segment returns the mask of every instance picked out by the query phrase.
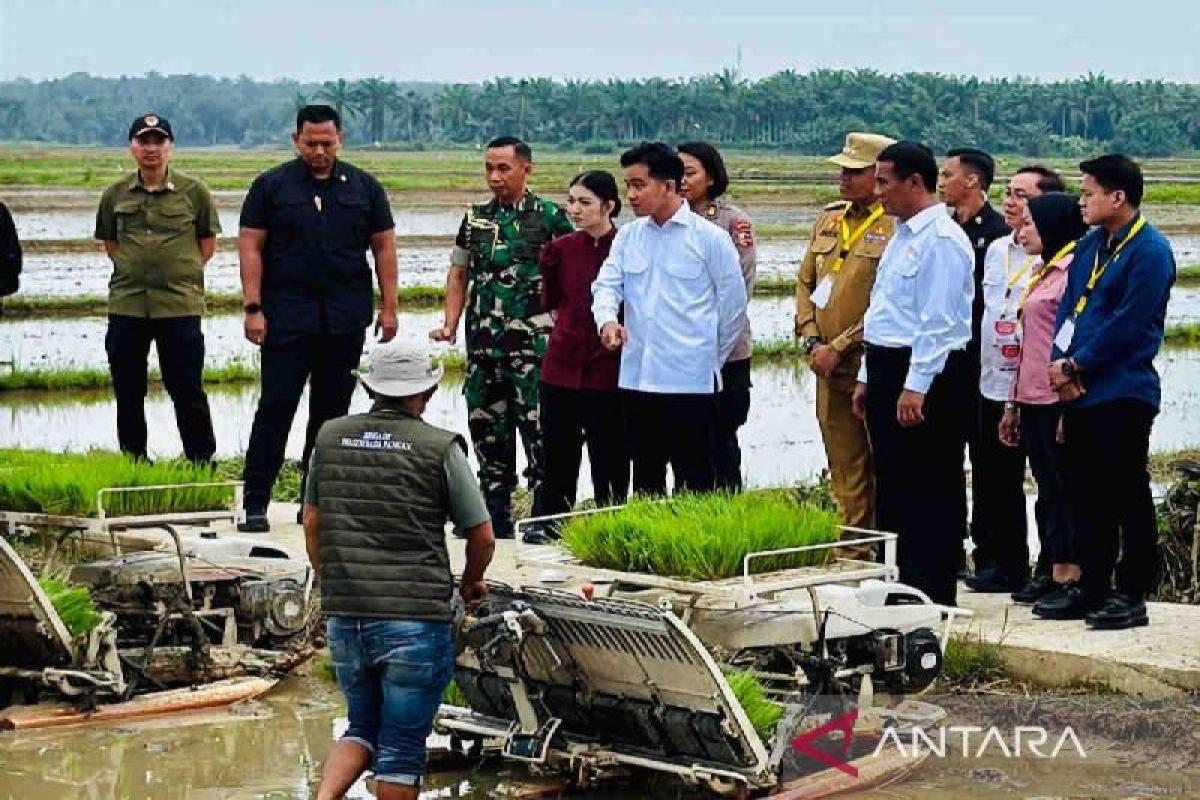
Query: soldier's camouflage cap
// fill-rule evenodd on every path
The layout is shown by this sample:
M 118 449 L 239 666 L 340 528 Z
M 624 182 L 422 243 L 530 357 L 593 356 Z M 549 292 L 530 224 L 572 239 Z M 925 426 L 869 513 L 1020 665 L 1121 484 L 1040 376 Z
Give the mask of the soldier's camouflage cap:
M 826 160 L 839 166 L 851 169 L 860 169 L 874 165 L 879 154 L 887 147 L 895 143 L 894 139 L 882 135 L 860 132 L 852 132 L 847 134 L 842 151 Z

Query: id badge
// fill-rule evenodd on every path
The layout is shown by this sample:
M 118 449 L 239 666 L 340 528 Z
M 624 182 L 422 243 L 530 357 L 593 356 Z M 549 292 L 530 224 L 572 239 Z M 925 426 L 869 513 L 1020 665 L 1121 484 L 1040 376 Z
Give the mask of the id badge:
M 1073 319 L 1068 318 L 1058 332 L 1054 340 L 1054 344 L 1057 349 L 1064 354 L 1067 353 L 1073 339 L 1075 328 Z
M 833 284 L 833 280 L 831 275 L 826 275 L 819 283 L 810 298 L 816 308 L 820 309 L 824 309 L 830 300 Z

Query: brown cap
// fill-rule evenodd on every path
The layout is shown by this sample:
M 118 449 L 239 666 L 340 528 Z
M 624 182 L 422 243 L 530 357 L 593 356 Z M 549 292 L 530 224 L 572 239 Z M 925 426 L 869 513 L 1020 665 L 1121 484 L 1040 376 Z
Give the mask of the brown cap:
M 895 143 L 894 139 L 881 135 L 859 132 L 852 132 L 846 135 L 844 147 L 840 153 L 829 158 L 827 160 L 839 166 L 851 169 L 861 169 L 874 165 L 879 154 L 887 147 Z

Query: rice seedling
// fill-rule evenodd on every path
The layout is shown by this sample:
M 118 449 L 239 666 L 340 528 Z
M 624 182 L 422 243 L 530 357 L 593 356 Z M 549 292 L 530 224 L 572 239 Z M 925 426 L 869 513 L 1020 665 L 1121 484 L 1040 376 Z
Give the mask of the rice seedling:
M 444 690 L 441 702 L 444 704 L 459 707 L 470 707 L 467 699 L 455 679 L 452 679 Z
M 946 647 L 942 675 L 945 680 L 958 685 L 975 685 L 1002 677 L 1005 673 L 1005 662 L 999 646 L 983 639 L 981 635 L 968 635 L 951 637 Z
M 92 600 L 89 589 L 84 586 L 72 586 L 56 579 L 41 578 L 39 584 L 72 636 L 77 636 L 89 633 L 101 620 L 101 615 Z
M 783 713 L 782 707 L 767 698 L 764 687 L 758 679 L 748 672 L 734 670 L 726 671 L 725 677 L 737 701 L 742 707 L 759 737 L 765 741 L 769 741 Z
M 666 501 L 636 498 L 619 510 L 571 518 L 562 531 L 563 545 L 584 563 L 603 568 L 703 580 L 718 580 L 742 574 L 742 561 L 749 552 L 771 550 L 832 542 L 838 537 L 836 513 L 798 502 L 790 489 L 736 494 L 678 495 Z M 757 573 L 826 563 L 828 550 L 765 557 L 751 562 L 751 571 Z
M 210 467 L 198 466 L 185 461 L 167 460 L 152 463 L 134 460 L 123 454 L 96 450 L 80 453 L 56 453 L 47 451 L 0 449 L 0 508 L 13 511 L 70 516 L 96 516 L 97 496 L 101 488 L 203 483 L 219 480 Z M 233 487 L 186 487 L 109 495 L 105 501 L 106 513 L 113 516 L 183 512 L 232 506 L 234 497 Z

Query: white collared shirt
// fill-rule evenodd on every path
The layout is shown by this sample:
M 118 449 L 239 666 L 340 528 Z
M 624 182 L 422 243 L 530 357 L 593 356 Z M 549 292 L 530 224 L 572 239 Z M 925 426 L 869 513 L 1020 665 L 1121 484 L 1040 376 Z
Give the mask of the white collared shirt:
M 1003 402 L 1009 400 L 1016 373 L 1016 359 L 1004 357 L 997 329 L 997 322 L 1012 324 L 1016 322 L 1020 301 L 1033 275 L 1040 267 L 1040 257 L 1030 260 L 1023 248 L 1016 241 L 1012 233 L 993 242 L 986 251 L 982 281 L 984 305 L 981 330 L 981 370 L 979 390 L 982 396 L 990 400 Z
M 937 203 L 896 226 L 895 233 L 882 254 L 864 321 L 864 340 L 876 346 L 911 348 L 912 354 L 904 389 L 924 394 L 941 371 L 951 351 L 964 348 L 971 339 L 972 306 L 974 294 L 974 254 L 970 243 L 957 222 L 949 216 L 945 204 Z M 865 358 L 858 375 L 859 383 L 868 380 Z
M 617 319 L 623 303 L 623 323 L 629 338 L 622 351 L 619 384 L 621 388 L 656 393 L 713 394 L 720 385 L 720 369 L 734 347 L 746 319 L 747 295 L 737 252 L 728 233 L 693 212 L 684 201 L 677 212 L 661 227 L 648 215 L 619 228 L 609 255 L 592 286 L 593 314 L 598 330 Z

